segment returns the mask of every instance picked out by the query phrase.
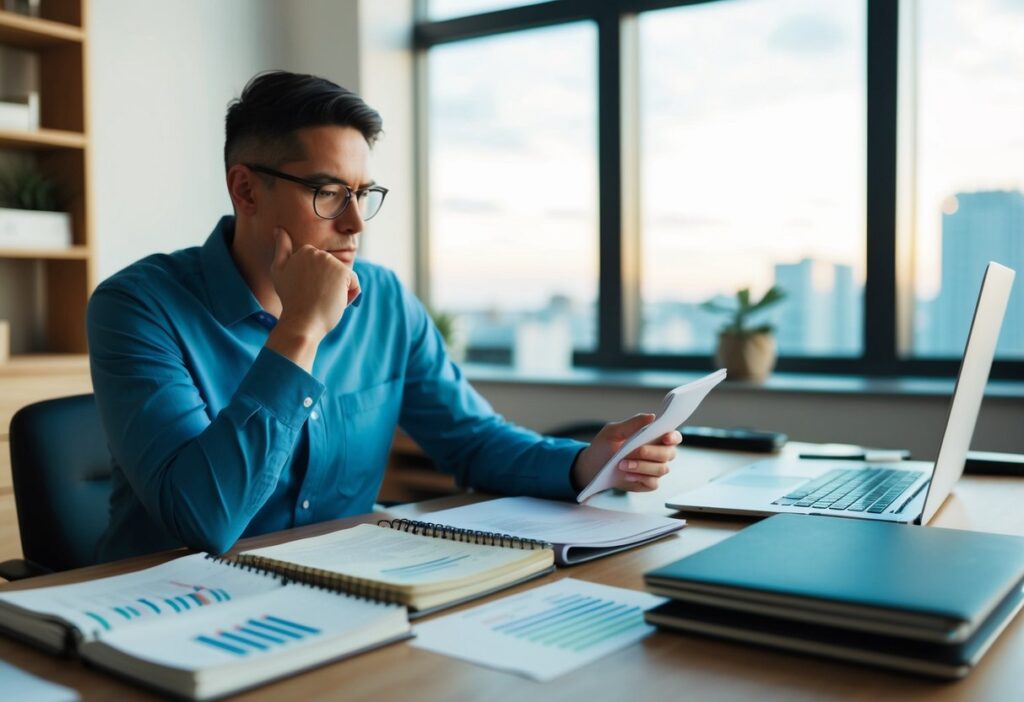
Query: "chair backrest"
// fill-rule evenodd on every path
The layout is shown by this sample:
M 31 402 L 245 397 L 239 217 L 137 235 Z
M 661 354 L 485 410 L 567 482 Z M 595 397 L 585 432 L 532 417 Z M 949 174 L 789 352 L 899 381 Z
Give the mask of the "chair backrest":
M 13 485 L 24 558 L 56 571 L 94 564 L 97 544 L 109 521 L 108 510 L 112 487 L 111 458 L 93 395 L 87 394 L 38 402 L 20 409 L 12 418 L 9 435 Z

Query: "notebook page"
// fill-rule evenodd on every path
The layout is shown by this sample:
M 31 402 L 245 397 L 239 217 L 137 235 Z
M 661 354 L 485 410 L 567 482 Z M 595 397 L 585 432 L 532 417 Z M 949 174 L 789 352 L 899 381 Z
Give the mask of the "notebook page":
M 445 582 L 475 577 L 481 574 L 534 556 L 533 552 L 511 548 L 502 548 L 417 535 L 368 524 L 362 524 L 352 528 L 270 547 L 244 552 L 242 556 L 256 556 L 395 585 L 413 585 Z
M 686 522 L 678 519 L 609 510 L 587 506 L 528 497 L 511 497 L 491 500 L 425 514 L 418 518 L 422 521 L 445 525 L 457 528 L 509 534 L 517 537 L 547 541 L 555 544 L 581 546 L 612 546 L 633 543 L 647 537 L 681 528 Z
M 283 584 L 279 577 L 249 571 L 207 558 L 202 554 L 194 554 L 137 572 L 68 585 L 46 587 L 0 594 L 0 600 L 41 614 L 54 615 L 75 626 L 87 640 L 138 622 L 174 618 L 191 611 L 220 605 L 255 594 L 281 588 Z
M 234 664 L 244 665 L 246 677 L 259 677 L 271 662 L 254 663 L 266 659 L 295 654 L 298 649 L 320 646 L 330 639 L 351 637 L 356 649 L 401 635 L 409 630 L 405 609 L 296 584 L 289 584 L 271 591 L 228 603 L 218 608 L 202 611 L 195 611 L 153 627 L 124 628 L 87 647 L 87 657 L 105 659 L 98 649 L 114 649 L 130 657 L 180 670 L 199 671 Z

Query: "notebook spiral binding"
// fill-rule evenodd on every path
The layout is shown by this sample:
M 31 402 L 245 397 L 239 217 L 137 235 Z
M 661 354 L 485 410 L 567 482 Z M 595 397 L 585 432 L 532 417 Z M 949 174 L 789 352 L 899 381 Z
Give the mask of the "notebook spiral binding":
M 223 557 L 205 553 L 205 558 L 226 565 L 247 571 L 278 578 L 285 584 L 296 584 L 334 592 L 339 592 L 358 599 L 401 605 L 396 593 L 386 587 L 372 581 L 356 578 L 314 568 L 281 563 L 272 559 L 255 556 Z M 288 566 L 282 569 L 281 565 Z
M 515 548 L 526 550 L 549 549 L 553 548 L 552 544 L 545 541 L 492 532 L 457 528 L 441 524 L 405 519 L 394 519 L 377 521 L 378 526 L 385 526 L 389 528 L 426 536 L 468 543 Z

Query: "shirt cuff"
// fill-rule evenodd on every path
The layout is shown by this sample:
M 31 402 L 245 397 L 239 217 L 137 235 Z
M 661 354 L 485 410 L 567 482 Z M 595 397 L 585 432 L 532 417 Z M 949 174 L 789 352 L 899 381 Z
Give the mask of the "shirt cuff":
M 538 488 L 540 496 L 561 499 L 574 499 L 578 494 L 571 481 L 571 471 L 579 453 L 589 445 L 585 443 L 566 439 L 548 439 L 548 441 L 558 441 L 556 445 L 552 447 L 549 464 L 550 469 L 541 471 L 538 477 Z
M 293 429 L 301 427 L 325 391 L 325 386 L 296 364 L 271 349 L 262 348 L 238 389 L 238 393 L 249 397 L 265 408 L 278 420 Z

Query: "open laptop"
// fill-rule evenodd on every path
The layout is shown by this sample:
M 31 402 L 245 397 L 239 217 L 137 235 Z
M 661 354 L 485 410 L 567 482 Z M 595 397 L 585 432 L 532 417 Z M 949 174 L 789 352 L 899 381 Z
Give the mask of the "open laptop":
M 995 351 L 1015 272 L 991 261 L 986 269 L 954 390 L 948 420 L 935 463 L 916 461 L 888 463 L 859 463 L 847 460 L 828 461 L 791 458 L 771 459 L 745 466 L 699 488 L 676 495 L 665 503 L 667 507 L 680 510 L 755 515 L 782 513 L 817 514 L 908 523 L 928 523 L 941 506 L 962 474 Z

